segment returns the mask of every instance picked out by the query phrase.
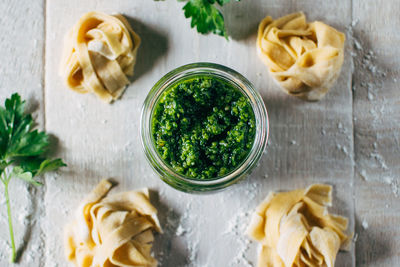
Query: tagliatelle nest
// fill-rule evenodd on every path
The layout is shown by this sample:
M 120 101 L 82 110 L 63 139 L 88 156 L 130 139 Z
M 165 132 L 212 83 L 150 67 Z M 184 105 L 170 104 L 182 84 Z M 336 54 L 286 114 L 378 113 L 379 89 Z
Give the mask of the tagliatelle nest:
M 86 93 L 90 92 L 94 93 L 106 102 L 110 102 L 119 98 L 129 83 L 127 76 L 133 75 L 133 71 L 136 60 L 137 51 L 141 41 L 140 37 L 134 32 L 125 18 L 121 15 L 109 15 L 99 12 L 89 12 L 81 17 L 80 19 L 69 32 L 65 39 L 63 58 L 61 65 L 60 72 L 68 87 L 73 90 L 80 93 Z
M 106 196 L 112 186 L 110 182 L 106 180 L 102 180 L 97 186 L 83 201 L 77 210 L 74 222 L 67 226 L 65 239 L 66 253 L 68 260 L 72 261 L 77 267 L 106 267 L 116 266 L 133 267 L 137 266 L 144 267 L 152 267 L 157 266 L 157 261 L 152 257 L 151 252 L 152 244 L 154 240 L 153 231 L 162 232 L 157 216 L 157 210 L 151 204 L 149 200 L 149 193 L 147 189 L 136 191 L 118 193 L 110 196 Z
M 345 35 L 331 27 L 321 22 L 317 21 L 307 24 L 305 15 L 302 13 L 294 13 L 275 20 L 268 16 L 262 20 L 258 29 L 257 46 L 257 50 L 260 57 L 267 66 L 271 75 L 283 90 L 290 94 L 306 100 L 316 101 L 323 97 L 333 85 L 338 77 L 343 63 L 344 55 L 344 47 Z
M 277 193 L 271 192 L 263 202 L 257 207 L 247 231 L 249 236 L 260 243 L 262 248 L 259 255 L 258 267 L 290 267 L 311 266 L 334 267 L 335 259 L 340 248 L 347 249 L 351 236 L 345 233 L 348 222 L 347 218 L 329 213 L 327 207 L 332 205 L 332 186 L 321 184 L 314 184 L 305 189 L 301 189 L 288 192 Z

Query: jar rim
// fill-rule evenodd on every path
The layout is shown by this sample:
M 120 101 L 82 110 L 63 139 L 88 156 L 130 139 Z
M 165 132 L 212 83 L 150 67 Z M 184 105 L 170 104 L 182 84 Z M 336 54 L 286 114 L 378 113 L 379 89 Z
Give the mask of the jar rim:
M 196 192 L 217 191 L 237 182 L 245 177 L 253 169 L 260 159 L 266 147 L 269 133 L 269 124 L 267 110 L 261 96 L 250 82 L 249 80 L 235 70 L 219 64 L 204 62 L 198 62 L 181 66 L 172 70 L 162 77 L 151 89 L 146 98 L 142 107 L 140 134 L 142 141 L 142 145 L 147 159 L 154 170 L 160 175 L 162 180 L 176 189 L 186 192 Z M 154 108 L 163 92 L 177 82 L 185 78 L 199 74 L 204 75 L 221 78 L 238 88 L 248 98 L 254 113 L 256 124 L 256 130 L 254 138 L 253 145 L 245 159 L 232 171 L 226 175 L 210 179 L 196 179 L 190 178 L 178 173 L 162 160 L 154 144 L 151 131 L 151 121 Z

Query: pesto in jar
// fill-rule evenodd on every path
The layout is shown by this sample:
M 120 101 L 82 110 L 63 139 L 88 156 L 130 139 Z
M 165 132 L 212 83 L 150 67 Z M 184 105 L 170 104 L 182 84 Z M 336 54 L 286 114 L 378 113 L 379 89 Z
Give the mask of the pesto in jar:
M 210 76 L 197 76 L 193 78 L 189 78 L 180 81 L 163 92 L 155 105 L 151 123 L 152 134 L 156 149 L 163 160 L 178 173 L 194 179 L 210 179 L 226 175 L 238 167 L 249 153 L 253 145 L 255 134 L 255 115 L 249 100 L 240 90 L 233 85 L 218 78 Z

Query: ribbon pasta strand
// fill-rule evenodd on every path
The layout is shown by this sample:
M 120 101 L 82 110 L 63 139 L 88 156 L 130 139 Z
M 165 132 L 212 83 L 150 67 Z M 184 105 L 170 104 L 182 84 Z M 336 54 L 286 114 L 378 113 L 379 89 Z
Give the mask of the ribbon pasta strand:
M 334 267 L 335 258 L 340 248 L 347 249 L 351 236 L 345 234 L 348 222 L 346 218 L 340 216 L 328 214 L 327 206 L 331 206 L 332 202 L 332 187 L 324 184 L 314 184 L 307 188 L 288 192 L 277 193 L 271 192 L 263 202 L 257 207 L 255 212 L 247 229 L 247 234 L 253 239 L 257 241 L 261 244 L 261 249 L 258 261 L 258 267 L 292 267 L 309 266 Z
M 137 51 L 141 41 L 140 37 L 135 33 L 125 18 L 121 15 L 109 15 L 99 12 L 89 12 L 82 16 L 65 37 L 63 57 L 60 68 L 60 73 L 69 88 L 79 93 L 86 93 L 90 92 L 94 93 L 104 101 L 109 102 L 117 99 L 121 96 L 129 82 L 127 76 L 133 75 L 134 66 L 136 62 Z
M 307 23 L 305 15 L 301 12 L 288 15 L 275 20 L 268 16 L 262 20 L 258 27 L 257 48 L 258 54 L 279 86 L 287 93 L 298 97 L 305 100 L 314 101 L 318 100 L 324 96 L 333 85 L 340 73 L 344 57 L 344 47 L 345 35 L 331 27 L 321 22 L 317 21 L 311 23 Z
M 117 266 L 132 267 L 136 266 L 149 267 L 157 266 L 157 262 L 151 255 L 152 244 L 154 240 L 153 231 L 162 232 L 157 216 L 157 211 L 151 204 L 149 200 L 149 193 L 147 189 L 120 193 L 110 196 L 106 196 L 111 187 L 111 183 L 106 180 L 102 180 L 92 192 L 86 197 L 77 210 L 74 222 L 66 227 L 65 236 L 65 243 L 66 253 L 68 260 L 73 262 L 77 267 L 90 267 Z

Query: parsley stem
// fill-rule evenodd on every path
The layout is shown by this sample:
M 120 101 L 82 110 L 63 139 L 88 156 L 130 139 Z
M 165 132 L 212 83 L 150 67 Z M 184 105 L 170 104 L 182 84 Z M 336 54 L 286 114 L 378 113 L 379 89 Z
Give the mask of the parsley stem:
M 3 181 L 5 186 L 5 195 L 7 208 L 8 220 L 9 225 L 10 239 L 12 248 L 12 252 L 10 261 L 13 263 L 16 261 L 16 251 L 14 237 L 14 233 L 13 228 L 11 211 L 10 202 L 9 193 L 8 189 L 9 179 L 5 178 L 8 180 Z

